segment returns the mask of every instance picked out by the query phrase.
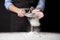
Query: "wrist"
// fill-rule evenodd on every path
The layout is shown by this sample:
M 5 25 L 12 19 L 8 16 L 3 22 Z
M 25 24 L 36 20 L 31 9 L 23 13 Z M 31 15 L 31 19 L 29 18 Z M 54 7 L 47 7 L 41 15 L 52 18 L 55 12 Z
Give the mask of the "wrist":
M 22 9 L 18 8 L 16 11 L 17 15 Z
M 40 8 L 36 8 L 37 10 L 42 11 Z

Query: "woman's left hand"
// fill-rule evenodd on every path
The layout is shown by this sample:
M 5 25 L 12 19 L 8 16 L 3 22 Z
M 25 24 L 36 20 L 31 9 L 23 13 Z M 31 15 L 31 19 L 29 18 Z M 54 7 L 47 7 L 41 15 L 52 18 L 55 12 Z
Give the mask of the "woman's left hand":
M 38 17 L 40 20 L 43 16 L 44 18 L 44 15 L 42 11 L 39 10 L 41 9 L 37 9 L 37 8 L 33 10 L 32 13 L 35 13 Z

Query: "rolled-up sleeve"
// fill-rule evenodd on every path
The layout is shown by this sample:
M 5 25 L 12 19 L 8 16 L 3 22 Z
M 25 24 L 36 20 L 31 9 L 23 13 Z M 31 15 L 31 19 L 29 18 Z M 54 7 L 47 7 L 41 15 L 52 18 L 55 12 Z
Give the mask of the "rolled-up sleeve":
M 12 5 L 12 0 L 5 0 L 5 1 L 4 5 L 7 10 L 9 6 L 11 3 Z
M 39 0 L 37 7 L 38 8 L 40 8 L 43 12 L 45 5 L 45 0 Z

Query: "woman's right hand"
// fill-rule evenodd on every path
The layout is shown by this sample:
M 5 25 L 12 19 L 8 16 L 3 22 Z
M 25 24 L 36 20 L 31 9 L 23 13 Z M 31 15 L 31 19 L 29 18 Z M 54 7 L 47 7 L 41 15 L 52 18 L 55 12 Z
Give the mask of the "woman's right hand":
M 25 11 L 24 9 L 19 9 L 17 12 L 18 16 L 20 17 L 24 17 L 26 12 Z

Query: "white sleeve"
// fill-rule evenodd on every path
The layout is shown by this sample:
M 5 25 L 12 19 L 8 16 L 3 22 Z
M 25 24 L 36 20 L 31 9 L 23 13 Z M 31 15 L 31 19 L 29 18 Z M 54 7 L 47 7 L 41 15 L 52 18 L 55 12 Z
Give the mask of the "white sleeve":
M 5 1 L 4 5 L 7 10 L 9 6 L 11 3 L 12 5 L 12 0 L 5 0 Z
M 37 7 L 38 8 L 40 8 L 43 12 L 45 5 L 45 0 L 39 0 Z

